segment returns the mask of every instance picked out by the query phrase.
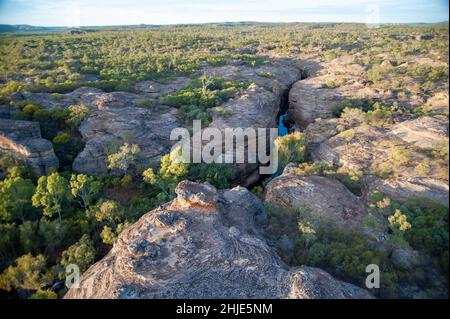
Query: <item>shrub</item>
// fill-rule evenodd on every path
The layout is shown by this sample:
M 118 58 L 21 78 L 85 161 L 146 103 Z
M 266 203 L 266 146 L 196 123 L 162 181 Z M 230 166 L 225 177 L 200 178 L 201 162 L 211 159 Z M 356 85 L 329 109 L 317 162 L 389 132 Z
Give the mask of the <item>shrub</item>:
M 131 166 L 135 165 L 141 153 L 140 147 L 136 144 L 131 144 L 126 143 L 121 146 L 119 152 L 112 154 L 107 157 L 108 168 L 112 170 L 117 170 L 124 174 L 126 174 Z
M 78 242 L 71 246 L 66 250 L 62 254 L 61 265 L 66 268 L 70 264 L 74 264 L 78 266 L 81 272 L 85 271 L 88 267 L 94 260 L 96 252 L 93 243 L 89 237 L 89 236 L 85 234 L 81 238 Z
M 4 87 L 0 90 L 0 94 L 13 94 L 19 92 L 23 88 L 21 84 L 19 82 L 15 81 L 11 81 L 7 83 L 5 87 Z
M 82 104 L 78 105 L 72 105 L 68 107 L 69 113 L 68 118 L 67 116 L 66 122 L 72 130 L 77 130 L 80 125 L 82 121 L 83 121 L 90 111 L 88 107 Z
M 213 163 L 209 164 L 201 163 L 199 164 L 191 164 L 189 170 L 189 179 L 199 182 L 207 182 L 211 184 L 220 189 L 224 189 L 230 187 L 230 182 L 234 179 L 235 175 L 234 169 L 231 165 L 227 164 L 221 164 Z
M 61 133 L 54 137 L 52 141 L 54 144 L 67 143 L 70 141 L 70 135 L 67 133 Z
M 303 133 L 299 132 L 295 132 L 278 138 L 275 142 L 276 149 L 278 153 L 279 171 L 281 171 L 287 164 L 291 162 L 296 163 L 300 163 L 305 161 L 307 153 L 306 148 L 307 143 Z

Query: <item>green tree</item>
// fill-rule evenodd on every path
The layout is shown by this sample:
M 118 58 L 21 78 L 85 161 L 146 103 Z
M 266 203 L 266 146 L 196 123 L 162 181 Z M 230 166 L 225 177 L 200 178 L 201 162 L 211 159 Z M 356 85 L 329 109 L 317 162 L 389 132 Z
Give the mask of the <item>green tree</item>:
M 105 222 L 110 224 L 115 225 L 122 220 L 123 216 L 123 210 L 119 203 L 113 200 L 102 200 L 96 206 L 93 210 L 96 220 L 100 222 Z
M 40 254 L 35 257 L 29 253 L 16 259 L 16 266 L 9 266 L 0 276 L 0 289 L 11 291 L 12 288 L 28 290 L 37 290 L 51 282 L 52 277 L 46 270 L 46 260 L 44 256 Z
M 29 299 L 57 299 L 58 297 L 58 296 L 54 291 L 47 289 L 45 290 L 40 290 L 36 291 L 33 295 L 31 295 Z
M 177 148 L 169 154 L 164 155 L 161 159 L 161 163 L 160 168 L 158 174 L 155 173 L 152 168 L 149 168 L 143 172 L 142 176 L 145 183 L 158 187 L 168 198 L 172 195 L 173 191 L 181 178 L 187 175 L 189 171 L 189 164 L 183 163 L 182 158 L 182 148 Z
M 105 225 L 102 230 L 100 234 L 100 236 L 102 240 L 103 243 L 108 245 L 112 245 L 117 236 L 116 235 L 114 231 L 113 231 L 111 227 Z
M 81 201 L 81 205 L 84 209 L 88 209 L 92 202 L 101 190 L 101 184 L 98 180 L 97 182 L 94 177 L 83 174 L 74 175 L 74 173 L 71 177 L 70 182 L 71 194 L 75 199 L 79 198 Z
M 407 221 L 407 216 L 404 214 L 398 209 L 396 209 L 394 215 L 390 216 L 388 220 L 392 228 L 401 232 L 402 233 L 411 228 L 411 224 Z
M 278 152 L 279 171 L 283 169 L 287 164 L 291 162 L 296 163 L 300 163 L 305 161 L 306 157 L 306 140 L 302 132 L 296 132 L 278 138 L 275 142 L 275 145 Z
M 43 210 L 44 216 L 51 218 L 54 214 L 58 214 L 59 219 L 61 222 L 62 214 L 62 207 L 61 205 L 65 198 L 66 199 L 69 188 L 67 180 L 56 172 L 48 176 L 42 176 L 39 178 L 37 187 L 35 192 L 32 198 L 32 202 L 33 206 L 38 207 L 42 206 L 45 209 Z
M 135 164 L 141 152 L 140 147 L 136 144 L 130 144 L 126 143 L 121 146 L 119 152 L 109 155 L 107 159 L 108 164 L 108 168 L 112 170 L 119 170 L 125 174 L 131 166 Z
M 69 115 L 67 119 L 66 118 L 66 122 L 72 130 L 78 129 L 81 123 L 86 117 L 89 113 L 90 109 L 86 106 L 82 104 L 80 105 L 72 105 L 68 107 L 69 111 Z
M 67 237 L 71 235 L 68 231 L 68 227 L 64 222 L 58 221 L 50 221 L 44 218 L 40 220 L 38 233 L 40 237 L 44 239 L 45 253 L 48 254 L 54 253 L 59 247 L 61 247 Z
M 18 235 L 17 228 L 15 223 L 0 223 L 0 267 L 3 267 L 3 262 L 13 259 L 16 255 L 16 250 L 15 245 L 18 240 L 17 233 Z
M 20 177 L 13 178 L 9 178 L 5 180 L 0 182 L 0 214 L 3 220 L 13 220 L 19 218 L 24 222 L 25 220 L 24 209 L 27 205 L 31 205 L 31 199 L 35 190 L 35 187 L 32 181 L 28 179 L 24 179 Z
M 93 243 L 89 236 L 85 234 L 81 238 L 80 240 L 71 246 L 66 250 L 62 254 L 61 265 L 66 268 L 69 264 L 73 264 L 77 265 L 82 272 L 86 270 L 87 268 L 94 260 L 96 253 Z
M 26 221 L 19 225 L 19 234 L 20 242 L 23 248 L 26 253 L 33 253 L 38 251 L 41 246 L 41 239 L 38 234 L 38 222 Z
M 12 94 L 16 93 L 22 89 L 22 85 L 19 82 L 15 81 L 9 81 L 6 86 L 1 89 L 0 92 L 2 94 Z
M 228 188 L 230 186 L 230 182 L 235 178 L 235 172 L 232 166 L 228 164 L 223 164 L 213 163 L 209 164 L 202 163 L 198 164 L 191 164 L 189 172 L 189 179 L 199 182 L 207 182 L 211 184 L 220 189 Z

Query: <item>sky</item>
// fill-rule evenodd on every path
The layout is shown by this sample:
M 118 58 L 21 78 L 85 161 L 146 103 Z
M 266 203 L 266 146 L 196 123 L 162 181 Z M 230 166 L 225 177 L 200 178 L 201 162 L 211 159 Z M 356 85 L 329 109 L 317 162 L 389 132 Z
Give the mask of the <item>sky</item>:
M 263 0 L 118 0 L 0 0 L 0 24 L 26 24 L 38 26 L 84 26 L 193 23 L 248 21 L 273 22 L 348 22 L 381 23 L 437 22 L 449 20 L 449 0 L 443 0 Z

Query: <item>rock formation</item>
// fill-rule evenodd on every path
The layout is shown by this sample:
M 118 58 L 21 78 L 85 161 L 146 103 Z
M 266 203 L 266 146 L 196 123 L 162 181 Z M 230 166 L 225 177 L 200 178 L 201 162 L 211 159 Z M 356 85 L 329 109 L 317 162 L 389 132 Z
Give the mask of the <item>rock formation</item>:
M 363 172 L 366 176 L 364 177 L 368 192 L 376 190 L 383 192 L 395 198 L 402 199 L 413 197 L 426 197 L 448 205 L 448 181 L 445 173 L 448 168 L 448 163 L 431 158 L 433 152 L 442 148 L 448 144 L 448 121 L 443 117 L 422 117 L 417 119 L 404 121 L 388 127 L 377 127 L 366 125 L 351 128 L 354 137 L 345 139 L 336 127 L 339 125 L 344 126 L 342 120 L 334 119 L 317 121 L 309 125 L 305 133 L 309 141 L 309 147 L 312 159 L 317 162 L 328 162 L 336 165 Z M 383 166 L 391 168 L 397 165 L 394 176 L 379 178 L 379 168 Z M 411 158 L 406 162 L 398 165 L 399 161 L 395 154 L 401 152 Z M 419 172 L 418 167 L 422 163 L 426 163 L 427 172 Z
M 323 217 L 333 220 L 336 224 L 345 228 L 361 224 L 363 217 L 368 213 L 362 200 L 350 192 L 345 186 L 335 179 L 318 176 L 309 176 L 303 177 L 296 174 L 292 166 L 287 166 L 282 175 L 275 178 L 268 183 L 264 195 L 264 203 L 278 206 L 286 206 L 293 207 L 306 206 L 315 213 L 323 215 Z
M 33 171 L 38 175 L 45 175 L 52 169 L 57 169 L 59 165 L 59 161 L 54 152 L 53 147 L 51 142 L 42 138 L 40 130 L 39 123 L 26 121 L 4 119 L 0 119 L 0 154 L 9 154 L 23 161 L 32 168 Z
M 177 198 L 170 202 L 146 214 L 137 222 L 122 232 L 108 255 L 92 266 L 82 275 L 79 288 L 71 288 L 64 298 L 372 298 L 368 292 L 355 286 L 337 280 L 327 273 L 319 269 L 304 266 L 289 269 L 259 234 L 254 222 L 257 218 L 265 218 L 262 202 L 245 188 L 237 187 L 230 190 L 219 191 L 209 184 L 199 184 L 183 180 L 176 189 Z
M 80 173 L 99 174 L 107 172 L 106 158 L 113 147 L 125 143 L 138 144 L 142 152 L 142 160 L 140 164 L 147 166 L 158 161 L 161 157 L 169 152 L 174 142 L 169 140 L 171 129 L 185 126 L 176 109 L 168 105 L 164 105 L 164 95 L 178 90 L 189 84 L 191 79 L 183 77 L 178 77 L 167 83 L 161 83 L 154 81 L 144 81 L 136 84 L 137 93 L 119 92 L 107 93 L 95 88 L 83 87 L 67 94 L 25 93 L 23 98 L 49 109 L 77 104 L 84 104 L 92 110 L 79 128 L 85 144 L 85 148 L 74 161 L 73 168 Z M 223 130 L 228 127 L 257 128 L 265 128 L 276 127 L 276 117 L 283 99 L 292 84 L 303 76 L 303 69 L 288 59 L 268 59 L 269 63 L 253 67 L 237 63 L 221 67 L 204 66 L 198 73 L 234 81 L 249 81 L 253 82 L 249 89 L 238 93 L 233 98 L 216 108 L 211 109 L 212 121 L 209 126 Z M 257 180 L 258 176 L 255 171 L 258 165 L 237 165 L 238 176 L 241 176 L 241 184 L 246 186 Z M 224 110 L 225 116 L 218 109 Z M 149 108 L 150 103 L 153 107 Z

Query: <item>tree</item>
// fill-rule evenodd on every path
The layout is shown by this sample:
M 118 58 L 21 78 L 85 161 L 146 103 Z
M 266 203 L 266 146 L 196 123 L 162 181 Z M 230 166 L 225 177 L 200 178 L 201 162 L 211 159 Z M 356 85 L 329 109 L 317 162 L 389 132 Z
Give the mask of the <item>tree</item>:
M 38 251 L 41 246 L 41 239 L 38 234 L 37 229 L 38 231 L 38 222 L 26 221 L 19 226 L 19 236 L 21 244 L 23 248 L 26 253 L 33 253 Z
M 116 201 L 112 200 L 103 200 L 98 204 L 94 210 L 96 220 L 100 222 L 106 222 L 110 224 L 114 225 L 122 220 L 123 216 L 123 211 L 121 206 Z
M 100 236 L 102 240 L 103 243 L 108 245 L 112 245 L 112 244 L 116 238 L 116 234 L 114 232 L 111 227 L 105 225 L 102 230 L 100 234 Z
M 306 140 L 302 132 L 297 132 L 280 137 L 275 141 L 275 145 L 278 152 L 279 165 L 280 169 L 279 170 L 283 169 L 287 164 L 291 162 L 298 163 L 304 162 L 306 158 Z
M 86 117 L 89 113 L 90 109 L 86 106 L 82 104 L 80 105 L 72 105 L 68 107 L 69 111 L 69 115 L 67 119 L 66 118 L 66 122 L 72 130 L 78 129 L 81 123 Z
M 390 216 L 388 219 L 392 229 L 395 231 L 397 230 L 401 233 L 403 233 L 407 230 L 411 228 L 411 224 L 407 221 L 407 216 L 404 214 L 398 209 L 396 209 L 394 215 Z
M 58 296 L 54 291 L 47 289 L 45 290 L 40 290 L 36 291 L 33 295 L 30 296 L 30 299 L 57 299 L 58 297 Z
M 213 163 L 209 164 L 201 163 L 199 164 L 191 164 L 189 172 L 189 179 L 199 182 L 207 182 L 211 184 L 220 189 L 228 188 L 230 185 L 230 181 L 232 181 L 235 176 L 235 172 L 232 166 L 228 164 L 223 164 Z
M 15 244 L 18 240 L 17 235 L 17 228 L 15 223 L 0 223 L 0 256 L 1 256 L 0 260 L 9 260 L 13 259 L 16 254 Z
M 164 194 L 168 196 L 171 194 L 181 178 L 187 175 L 189 171 L 189 164 L 183 163 L 182 158 L 182 147 L 174 149 L 170 154 L 164 155 L 161 159 L 161 165 L 158 174 L 154 173 L 153 169 L 149 168 L 143 172 L 142 176 L 145 183 L 158 187 Z
M 5 87 L 3 87 L 0 91 L 1 94 L 12 94 L 16 93 L 22 89 L 22 85 L 19 82 L 15 81 L 11 81 L 7 83 Z
M 130 144 L 126 143 L 121 146 L 119 152 L 109 155 L 107 159 L 108 163 L 108 168 L 112 170 L 116 169 L 123 172 L 123 173 L 127 173 L 128 169 L 135 164 L 141 152 L 140 147 L 136 144 Z
M 72 174 L 70 181 L 71 193 L 74 198 L 79 198 L 81 201 L 81 205 L 84 209 L 88 209 L 92 202 L 101 190 L 101 184 L 98 180 L 97 182 L 94 177 L 83 174 L 77 174 L 79 175 Z
M 80 240 L 71 246 L 66 250 L 62 254 L 61 265 L 66 268 L 70 264 L 74 264 L 78 266 L 81 271 L 85 271 L 87 268 L 94 260 L 96 253 L 93 243 L 89 236 L 85 234 L 81 238 Z
M 35 190 L 35 187 L 32 181 L 28 179 L 24 179 L 20 177 L 6 179 L 0 182 L 0 214 L 3 220 L 13 220 L 19 218 L 24 222 L 25 220 L 24 209 L 27 205 L 31 205 L 31 199 Z
M 57 212 L 60 222 L 61 220 L 62 209 L 61 205 L 63 201 L 67 196 L 69 188 L 67 180 L 56 172 L 48 176 L 42 176 L 39 178 L 37 187 L 35 192 L 32 198 L 32 202 L 33 206 L 38 207 L 42 206 L 45 209 L 43 210 L 44 216 L 51 218 Z
M 43 218 L 40 220 L 38 234 L 44 239 L 45 253 L 47 254 L 54 253 L 64 243 L 65 239 L 72 234 L 68 232 L 68 228 L 65 222 L 57 221 L 50 221 Z
M 11 291 L 12 288 L 28 290 L 37 290 L 51 282 L 51 274 L 46 272 L 46 261 L 44 256 L 40 254 L 35 257 L 29 253 L 16 259 L 16 266 L 9 266 L 0 276 L 0 288 L 7 291 Z

